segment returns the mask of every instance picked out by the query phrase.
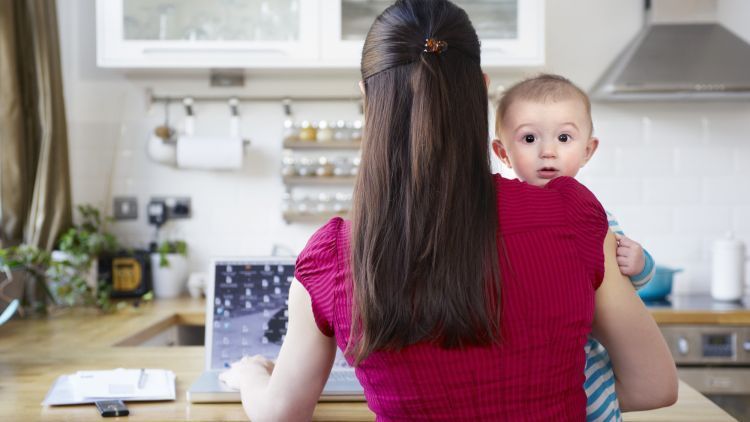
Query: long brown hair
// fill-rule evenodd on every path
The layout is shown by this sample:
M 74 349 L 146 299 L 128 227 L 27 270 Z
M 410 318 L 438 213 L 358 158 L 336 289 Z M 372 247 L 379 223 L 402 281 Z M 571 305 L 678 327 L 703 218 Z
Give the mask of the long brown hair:
M 487 92 L 480 64 L 479 40 L 467 14 L 453 3 L 443 0 L 399 0 L 378 16 L 369 31 L 363 49 L 361 68 L 365 89 L 365 123 L 361 165 L 354 192 L 351 259 L 354 284 L 353 324 L 347 352 L 359 363 L 375 350 L 395 350 L 422 341 L 433 342 L 447 348 L 490 344 L 500 337 L 500 283 L 497 259 L 497 228 L 496 193 L 490 169 Z M 440 52 L 425 52 L 426 37 L 446 42 Z

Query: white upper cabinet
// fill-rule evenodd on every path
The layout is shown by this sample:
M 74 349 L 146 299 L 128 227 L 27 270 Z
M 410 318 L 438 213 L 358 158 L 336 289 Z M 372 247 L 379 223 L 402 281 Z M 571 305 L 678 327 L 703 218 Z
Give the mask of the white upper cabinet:
M 543 0 L 454 0 L 455 3 L 466 10 L 481 40 L 482 60 L 483 67 L 515 66 L 540 66 L 544 64 L 544 7 Z M 321 59 L 330 65 L 358 66 L 364 40 L 368 30 L 374 19 L 387 7 L 392 4 L 393 0 L 321 0 L 326 6 L 321 16 Z
M 97 0 L 97 60 L 100 67 L 192 67 L 196 68 L 247 67 L 283 68 L 318 59 L 318 0 Z
M 359 68 L 362 45 L 368 29 L 375 17 L 394 1 L 390 0 L 97 0 L 97 62 L 102 67 L 144 68 Z M 482 42 L 482 64 L 486 67 L 511 66 L 538 66 L 544 63 L 544 21 L 543 0 L 456 0 L 470 16 Z

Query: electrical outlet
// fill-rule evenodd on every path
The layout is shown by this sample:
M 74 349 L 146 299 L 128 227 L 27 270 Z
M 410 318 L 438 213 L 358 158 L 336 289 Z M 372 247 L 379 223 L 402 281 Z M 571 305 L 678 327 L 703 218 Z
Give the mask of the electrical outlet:
M 114 216 L 115 220 L 133 220 L 138 218 L 138 205 L 136 197 L 114 197 L 113 199 L 114 205 L 113 203 Z
M 191 197 L 163 196 L 165 197 L 152 197 L 150 202 L 161 202 L 165 204 L 166 216 L 167 220 L 191 218 L 192 212 Z

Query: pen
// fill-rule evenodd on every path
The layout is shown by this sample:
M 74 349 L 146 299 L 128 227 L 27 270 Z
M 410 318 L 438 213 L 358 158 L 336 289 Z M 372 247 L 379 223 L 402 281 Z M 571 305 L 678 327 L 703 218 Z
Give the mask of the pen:
M 139 389 L 143 389 L 145 385 L 146 377 L 145 369 L 143 368 L 141 368 L 140 374 L 138 382 L 138 387 Z

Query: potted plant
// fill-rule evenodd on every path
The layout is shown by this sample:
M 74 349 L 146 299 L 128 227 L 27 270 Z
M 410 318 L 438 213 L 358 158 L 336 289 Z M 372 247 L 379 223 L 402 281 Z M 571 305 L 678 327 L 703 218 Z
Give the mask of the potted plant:
M 188 274 L 187 255 L 187 245 L 185 241 L 177 240 L 179 241 L 165 241 L 155 246 L 154 251 L 151 255 L 152 276 L 154 297 L 158 298 L 172 298 L 180 296 L 185 288 Z
M 77 207 L 81 217 L 81 224 L 68 229 L 61 237 L 58 244 L 58 250 L 52 253 L 52 263 L 49 275 L 54 292 L 61 303 L 68 305 L 95 305 L 106 311 L 112 307 L 109 298 L 109 287 L 98 279 L 98 258 L 104 254 L 115 252 L 118 248 L 118 243 L 114 235 L 106 231 L 98 209 L 90 205 L 83 204 Z
M 50 255 L 45 251 L 30 245 L 21 245 L 0 249 L 0 267 L 3 273 L 0 284 L 0 312 L 14 300 L 20 299 L 19 313 L 23 314 L 27 310 L 37 313 L 45 313 L 47 309 L 48 298 L 54 303 L 54 297 L 47 283 L 46 273 L 50 263 Z

